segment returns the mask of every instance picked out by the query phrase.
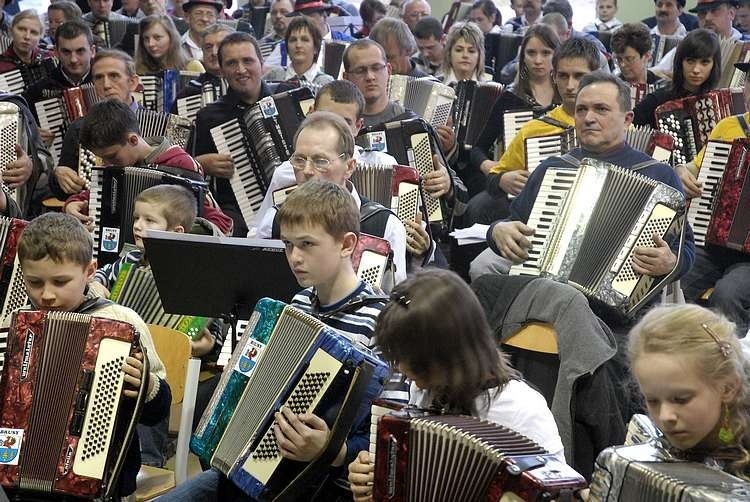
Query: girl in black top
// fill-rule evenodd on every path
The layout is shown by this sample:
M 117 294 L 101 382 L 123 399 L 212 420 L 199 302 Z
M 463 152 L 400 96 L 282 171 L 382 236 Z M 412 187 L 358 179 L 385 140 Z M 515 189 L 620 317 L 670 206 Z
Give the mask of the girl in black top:
M 649 94 L 634 108 L 634 117 L 633 124 L 638 125 L 649 125 L 656 129 L 655 109 L 665 102 L 694 95 L 700 95 L 715 88 L 718 84 L 721 72 L 721 54 L 719 40 L 715 33 L 705 29 L 699 29 L 690 32 L 677 46 L 673 65 L 673 78 L 672 85 Z

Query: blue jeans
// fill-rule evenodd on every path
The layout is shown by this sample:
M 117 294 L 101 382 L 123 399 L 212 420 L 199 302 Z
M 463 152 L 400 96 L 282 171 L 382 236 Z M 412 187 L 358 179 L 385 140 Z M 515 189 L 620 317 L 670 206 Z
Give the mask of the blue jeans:
M 218 488 L 221 475 L 218 470 L 209 469 L 183 483 L 171 491 L 156 500 L 163 502 L 175 501 L 176 502 L 189 502 L 193 501 L 200 502 L 218 502 Z

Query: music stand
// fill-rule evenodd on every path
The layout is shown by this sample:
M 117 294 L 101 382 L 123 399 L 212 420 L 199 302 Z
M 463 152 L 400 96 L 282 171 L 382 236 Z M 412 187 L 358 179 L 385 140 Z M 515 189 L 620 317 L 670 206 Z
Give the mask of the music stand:
M 210 236 L 148 230 L 144 239 L 145 249 L 165 312 L 171 313 L 221 318 L 231 323 L 233 330 L 237 319 L 249 319 L 255 305 L 260 298 L 269 297 L 287 302 L 301 289 L 288 265 L 281 241 Z

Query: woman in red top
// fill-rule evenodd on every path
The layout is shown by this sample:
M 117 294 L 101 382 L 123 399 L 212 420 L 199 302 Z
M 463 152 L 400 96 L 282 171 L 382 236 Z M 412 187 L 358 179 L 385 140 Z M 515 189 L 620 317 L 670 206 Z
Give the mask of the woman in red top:
M 12 38 L 12 43 L 0 57 L 0 73 L 5 73 L 17 69 L 33 68 L 42 66 L 42 62 L 51 57 L 49 53 L 39 48 L 39 43 L 44 32 L 41 20 L 34 9 L 27 9 L 16 15 L 12 21 L 10 33 Z

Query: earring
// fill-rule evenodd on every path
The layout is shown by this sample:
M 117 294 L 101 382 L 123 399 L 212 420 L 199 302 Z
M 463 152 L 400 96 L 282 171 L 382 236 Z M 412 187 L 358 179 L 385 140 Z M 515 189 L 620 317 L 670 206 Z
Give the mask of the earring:
M 727 403 L 724 403 L 723 410 L 722 426 L 721 427 L 718 434 L 719 439 L 722 444 L 727 445 L 734 441 L 734 434 L 730 426 L 729 421 L 729 408 Z

